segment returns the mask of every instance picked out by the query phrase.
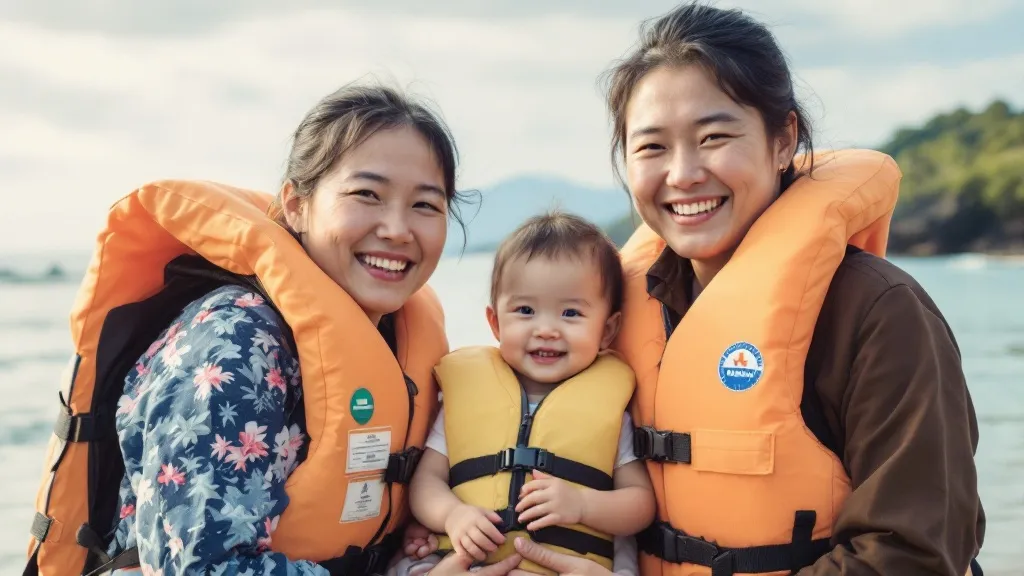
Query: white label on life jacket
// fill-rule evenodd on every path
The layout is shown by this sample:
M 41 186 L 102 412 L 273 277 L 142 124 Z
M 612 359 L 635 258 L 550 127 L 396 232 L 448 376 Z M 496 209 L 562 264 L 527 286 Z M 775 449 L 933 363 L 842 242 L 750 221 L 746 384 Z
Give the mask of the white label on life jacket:
M 373 477 L 353 480 L 348 483 L 343 511 L 340 519 L 340 523 L 358 522 L 374 518 L 380 515 L 384 484 L 382 475 Z
M 346 473 L 353 473 L 386 470 L 390 454 L 391 428 L 382 428 L 380 429 L 362 429 L 350 431 L 348 437 L 348 443 Z

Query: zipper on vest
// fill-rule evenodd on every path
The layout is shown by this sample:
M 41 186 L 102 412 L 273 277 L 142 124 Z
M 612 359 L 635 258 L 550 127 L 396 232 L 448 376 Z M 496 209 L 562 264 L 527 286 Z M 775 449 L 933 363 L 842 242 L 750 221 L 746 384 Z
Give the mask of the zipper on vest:
M 536 415 L 547 396 L 540 401 L 531 414 L 529 410 L 529 402 L 524 388 L 521 385 L 521 416 L 519 429 L 517 437 L 516 447 L 528 447 L 533 422 Z M 519 502 L 519 496 L 522 488 L 525 483 L 525 478 L 528 471 L 524 470 L 513 470 L 510 484 L 508 513 L 509 519 L 507 529 L 511 531 L 521 527 L 518 521 L 518 514 L 514 511 Z

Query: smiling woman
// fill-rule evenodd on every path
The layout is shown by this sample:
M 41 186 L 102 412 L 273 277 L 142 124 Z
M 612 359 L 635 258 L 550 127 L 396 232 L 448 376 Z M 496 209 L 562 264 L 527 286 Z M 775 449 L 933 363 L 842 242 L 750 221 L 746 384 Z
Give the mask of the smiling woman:
M 61 395 L 65 402 L 46 460 L 54 472 L 40 487 L 26 574 L 157 573 L 368 574 L 382 572 L 400 545 L 407 505 L 404 490 L 420 454 L 438 397 L 431 369 L 448 350 L 441 307 L 426 283 L 438 264 L 456 201 L 454 143 L 442 121 L 426 108 L 394 90 L 375 86 L 348 86 L 318 102 L 298 127 L 279 198 L 208 182 L 157 182 L 141 187 L 113 207 L 71 318 L 76 353 Z M 463 573 L 467 567 L 451 562 L 436 568 L 441 573 Z
M 410 127 L 385 128 L 366 137 L 356 148 L 343 154 L 335 166 L 319 180 L 313 194 L 303 195 L 289 178 L 281 193 L 284 217 L 291 229 L 298 234 L 311 258 L 326 273 L 357 301 L 375 322 L 384 314 L 396 309 L 433 274 L 445 243 L 448 210 L 444 174 L 428 141 L 417 129 Z
M 625 182 L 644 223 L 622 249 L 626 282 L 621 331 L 614 345 L 638 376 L 633 408 L 637 456 L 646 460 L 659 502 L 657 521 L 639 536 L 642 574 L 672 576 L 798 573 L 804 576 L 898 574 L 980 575 L 976 559 L 984 537 L 985 519 L 979 498 L 974 456 L 979 427 L 952 332 L 931 298 L 911 276 L 884 259 L 890 221 L 898 195 L 900 171 L 889 156 L 865 149 L 814 153 L 808 123 L 796 99 L 786 58 L 767 27 L 741 12 L 690 1 L 643 26 L 638 46 L 611 70 L 607 102 L 614 122 L 613 162 L 625 165 Z M 603 572 L 600 567 L 551 557 L 542 565 L 578 574 Z

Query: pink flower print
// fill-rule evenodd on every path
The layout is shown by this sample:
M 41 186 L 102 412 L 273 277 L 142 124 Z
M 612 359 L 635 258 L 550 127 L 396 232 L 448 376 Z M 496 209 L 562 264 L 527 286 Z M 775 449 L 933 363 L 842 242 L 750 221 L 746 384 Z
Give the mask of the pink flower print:
M 152 343 L 147 350 L 145 354 L 146 358 L 150 358 L 154 356 L 159 349 L 166 343 L 176 337 L 177 334 L 181 327 L 181 323 L 176 323 L 170 327 L 164 336 Z
M 138 377 L 142 378 L 148 375 L 152 370 L 140 362 L 138 362 L 135 367 Z
M 135 506 L 131 504 L 122 506 L 120 513 L 120 519 L 124 519 L 134 514 L 135 512 Z
M 245 431 L 239 433 L 239 440 L 242 445 L 241 449 L 243 454 L 248 460 L 253 461 L 257 457 L 264 457 L 268 455 L 268 445 L 263 441 L 266 435 L 266 426 L 258 426 L 255 422 L 251 421 L 246 424 Z
M 305 436 L 294 423 L 291 428 L 283 428 L 275 437 L 275 453 L 281 457 L 287 459 L 294 457 L 295 453 L 302 447 Z
M 177 347 L 177 339 L 168 343 L 161 353 L 161 359 L 166 366 L 173 368 L 177 368 L 181 366 L 182 362 L 182 355 L 189 351 L 191 349 L 191 345 L 186 345 L 180 349 Z M 185 333 L 181 333 L 182 337 Z
M 168 540 L 168 547 L 171 557 L 174 558 L 184 549 L 183 541 L 180 537 L 176 537 Z
M 165 337 L 155 341 L 150 345 L 145 354 L 145 358 L 152 358 L 156 353 L 164 344 L 166 341 Z
M 234 470 L 246 471 L 246 457 L 243 455 L 240 447 L 232 446 L 228 446 L 228 454 L 224 461 L 229 462 L 234 462 L 235 464 Z
M 242 308 L 262 305 L 264 302 L 263 298 L 256 294 L 252 293 L 248 293 L 243 296 L 236 299 L 235 301 L 235 305 Z
M 163 529 L 166 535 L 171 537 L 168 542 L 168 548 L 172 558 L 176 557 L 181 551 L 183 548 L 183 540 L 179 537 L 175 537 L 173 533 L 175 528 L 165 519 L 163 522 Z
M 118 402 L 119 406 L 116 412 L 116 415 L 129 414 L 135 410 L 138 404 L 138 398 L 133 398 L 127 394 L 120 397 Z
M 165 337 L 166 341 L 173 342 L 179 339 L 184 334 L 179 334 L 183 324 L 180 322 L 173 324 L 169 329 Z
M 215 442 L 211 444 L 211 455 L 216 456 L 218 460 L 222 460 L 228 453 L 231 447 L 231 443 L 218 434 L 215 434 Z
M 263 441 L 266 435 L 266 426 L 258 426 L 255 422 L 251 421 L 246 424 L 245 431 L 239 432 L 239 441 L 241 445 L 240 447 L 231 446 L 228 448 L 229 454 L 225 460 L 229 462 L 235 462 L 235 470 L 246 470 L 245 463 L 268 455 L 268 445 Z
M 286 381 L 282 375 L 281 369 L 276 367 L 269 370 L 265 378 L 266 381 L 270 389 L 277 388 L 284 394 L 286 391 Z
M 191 327 L 194 327 L 206 321 L 212 314 L 211 310 L 207 309 L 203 309 L 198 312 L 194 317 L 191 323 Z
M 264 519 L 264 527 L 266 534 L 266 536 L 258 538 L 257 543 L 257 552 L 264 552 L 270 548 L 272 541 L 272 533 L 276 530 L 280 516 L 276 516 L 272 519 L 268 517 Z
M 157 480 L 159 484 L 166 485 L 172 483 L 172 482 L 177 486 L 183 485 L 185 481 L 184 473 L 178 470 L 171 464 L 166 464 L 161 466 L 161 472 L 158 476 Z
M 140 569 L 143 576 L 164 576 L 163 570 L 155 568 L 145 563 L 140 563 Z
M 184 546 L 181 537 L 176 537 L 168 540 L 168 547 L 171 557 L 174 558 L 182 551 Z
M 205 400 L 210 394 L 212 388 L 216 388 L 218 392 L 223 392 L 222 383 L 233 381 L 233 374 L 229 372 L 223 372 L 222 368 L 208 362 L 196 369 L 193 381 L 196 388 L 195 398 Z

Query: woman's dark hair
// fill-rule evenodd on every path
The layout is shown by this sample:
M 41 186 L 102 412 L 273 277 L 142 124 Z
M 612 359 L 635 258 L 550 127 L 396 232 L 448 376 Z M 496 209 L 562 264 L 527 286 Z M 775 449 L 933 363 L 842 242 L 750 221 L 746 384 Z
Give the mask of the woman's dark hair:
M 292 182 L 296 196 L 306 201 L 311 197 L 322 177 L 329 172 L 346 152 L 359 145 L 378 131 L 406 126 L 417 130 L 428 142 L 442 171 L 449 215 L 459 224 L 465 234 L 465 226 L 456 205 L 464 195 L 456 190 L 457 148 L 449 129 L 439 115 L 396 89 L 380 85 L 349 84 L 323 98 L 306 115 L 295 131 L 283 180 Z M 270 215 L 288 229 L 283 214 L 282 198 L 279 193 L 271 206 Z
M 616 177 L 627 188 L 618 165 L 625 155 L 625 117 L 628 104 L 638 83 L 651 71 L 660 67 L 678 67 L 694 64 L 702 65 L 717 81 L 721 89 L 737 103 L 755 108 L 759 111 L 770 138 L 784 130 L 789 112 L 794 112 L 798 121 L 797 150 L 803 149 L 809 159 L 813 154 L 812 131 L 806 112 L 796 99 L 788 63 L 771 32 L 763 25 L 736 9 L 722 9 L 691 2 L 681 5 L 663 16 L 641 24 L 639 46 L 605 74 L 607 103 L 613 122 L 611 155 Z M 782 189 L 787 188 L 798 175 L 792 161 L 782 175 Z M 808 164 L 808 173 L 814 165 Z

